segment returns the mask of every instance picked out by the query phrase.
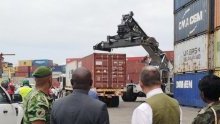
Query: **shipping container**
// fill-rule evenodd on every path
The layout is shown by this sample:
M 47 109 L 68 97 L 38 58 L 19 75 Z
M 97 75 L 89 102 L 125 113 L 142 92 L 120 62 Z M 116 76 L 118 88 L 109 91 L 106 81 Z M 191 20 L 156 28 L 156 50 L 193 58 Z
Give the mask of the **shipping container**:
M 215 61 L 215 68 L 219 68 L 220 70 L 220 30 L 219 30 L 215 32 L 215 51 L 214 49 L 215 53 L 214 57 L 215 59 L 214 58 Z
M 137 84 L 139 83 L 139 79 L 140 75 L 142 69 L 145 65 L 143 61 L 144 59 L 144 57 L 127 57 L 126 66 L 127 70 L 126 68 L 127 76 L 126 76 L 127 78 L 126 83 L 133 83 Z
M 72 78 L 72 74 L 74 70 L 78 68 L 78 61 L 73 61 L 68 63 L 67 63 L 65 67 L 66 67 L 66 86 L 65 87 L 71 90 L 72 88 L 71 82 L 70 81 Z
M 30 76 L 30 73 L 26 73 L 16 72 L 15 75 L 15 77 L 22 77 L 26 78 Z
M 190 2 L 196 1 L 194 0 L 174 0 L 174 13 L 178 11 L 179 10 L 180 10 L 184 7 L 190 4 Z
M 208 41 L 209 37 L 206 33 L 205 35 L 200 36 L 178 44 L 174 46 L 174 53 L 175 57 L 174 62 L 174 73 L 188 72 L 200 70 L 204 70 L 208 69 Z
M 63 70 L 63 66 L 53 66 L 52 69 L 53 72 L 62 72 Z
M 214 73 L 216 76 L 220 77 L 220 70 L 215 70 Z
M 45 66 L 52 67 L 53 66 L 53 62 L 54 61 L 45 59 L 42 59 L 38 60 L 33 60 L 32 62 L 32 66 L 38 67 L 41 66 Z
M 174 60 L 174 51 L 164 51 L 165 54 L 167 59 L 171 62 L 175 61 Z
M 30 71 L 30 67 L 28 66 L 17 66 L 15 70 L 17 71 L 15 72 L 22 73 L 29 73 Z
M 99 53 L 95 53 L 81 59 L 82 65 L 82 66 L 87 68 L 92 72 L 93 80 L 93 87 L 98 88 L 96 89 L 111 88 L 115 89 L 120 88 L 124 88 L 126 84 L 126 55 L 124 54 L 117 54 Z
M 3 72 L 15 73 L 15 68 L 13 67 L 6 67 L 8 68 L 3 68 Z
M 32 66 L 30 68 L 30 72 L 33 73 L 37 68 L 38 67 Z
M 202 100 L 200 96 L 200 92 L 198 88 L 198 84 L 200 79 L 202 79 L 205 75 L 209 74 L 206 72 L 200 72 L 196 73 L 192 73 L 178 74 L 174 76 L 174 98 L 177 99 L 180 105 L 188 106 L 199 107 L 204 107 L 205 105 L 205 104 Z
M 32 66 L 32 60 L 20 60 L 18 63 L 19 66 Z
M 213 8 L 214 8 L 212 4 L 213 4 L 212 0 L 197 0 L 179 12 L 174 15 L 174 38 L 175 44 L 187 38 L 202 34 L 206 32 L 211 32 L 213 29 L 214 31 L 214 15 Z M 210 3 L 210 8 L 209 6 Z
M 218 29 L 220 28 L 220 0 L 215 0 L 215 28 Z

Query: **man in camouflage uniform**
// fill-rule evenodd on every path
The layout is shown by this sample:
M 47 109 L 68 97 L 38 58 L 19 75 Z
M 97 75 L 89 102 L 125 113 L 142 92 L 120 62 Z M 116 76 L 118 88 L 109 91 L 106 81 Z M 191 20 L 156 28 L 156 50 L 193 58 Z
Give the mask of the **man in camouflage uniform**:
M 42 67 L 37 68 L 33 74 L 34 78 L 35 76 L 36 85 L 34 89 L 25 97 L 24 102 L 24 106 L 23 104 L 24 110 L 24 124 L 49 124 L 50 122 L 50 115 L 52 100 L 49 95 L 49 89 L 51 88 L 52 82 L 52 72 L 50 68 L 44 66 L 40 66 Z
M 194 120 L 192 124 L 220 124 L 220 100 L 219 102 L 220 94 L 220 78 L 214 75 L 210 75 L 203 77 L 203 78 L 199 83 L 200 94 L 204 102 L 206 102 L 208 105 L 199 112 L 197 116 Z

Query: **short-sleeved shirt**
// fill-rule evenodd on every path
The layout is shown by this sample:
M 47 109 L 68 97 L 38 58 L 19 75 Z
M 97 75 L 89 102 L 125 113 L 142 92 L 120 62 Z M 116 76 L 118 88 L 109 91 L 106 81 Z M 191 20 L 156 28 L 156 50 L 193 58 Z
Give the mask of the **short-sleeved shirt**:
M 49 124 L 50 122 L 50 114 L 52 103 L 52 99 L 47 95 L 41 91 L 34 89 L 25 97 L 23 106 L 24 108 L 24 124 L 31 124 L 31 122 L 36 121 L 37 121 L 41 120 L 46 122 L 46 124 Z
M 213 111 L 214 110 L 216 114 L 217 118 L 218 124 L 220 124 L 220 102 L 215 102 L 217 103 L 210 104 L 206 107 L 200 110 L 200 111 L 197 116 L 192 123 L 193 124 L 215 124 L 215 115 Z

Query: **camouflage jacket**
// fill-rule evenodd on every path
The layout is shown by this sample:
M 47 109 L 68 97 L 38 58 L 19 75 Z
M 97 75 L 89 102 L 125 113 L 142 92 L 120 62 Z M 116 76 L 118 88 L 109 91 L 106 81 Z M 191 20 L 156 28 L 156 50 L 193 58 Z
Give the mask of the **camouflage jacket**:
M 46 124 L 49 124 L 50 122 L 50 113 L 52 104 L 52 100 L 49 96 L 42 92 L 35 89 L 34 89 L 26 96 L 23 103 L 24 111 L 24 124 L 31 124 L 31 122 L 39 120 L 42 120 L 46 122 Z
M 194 120 L 192 124 L 220 124 L 220 102 L 215 103 L 211 104 L 210 104 L 206 107 L 200 110 L 200 111 L 197 116 Z M 213 110 L 211 109 L 212 107 L 215 111 L 217 116 L 217 119 L 218 123 L 215 122 L 215 116 Z

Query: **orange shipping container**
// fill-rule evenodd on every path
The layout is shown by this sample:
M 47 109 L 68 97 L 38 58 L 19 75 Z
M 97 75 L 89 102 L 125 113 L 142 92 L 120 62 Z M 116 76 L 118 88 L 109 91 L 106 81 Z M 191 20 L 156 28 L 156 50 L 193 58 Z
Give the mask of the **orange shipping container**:
M 112 89 L 120 88 L 124 88 L 126 83 L 126 54 L 115 54 L 99 53 L 95 53 L 81 59 L 82 66 L 87 68 L 91 71 L 93 78 L 93 87 L 100 89 L 103 88 L 114 88 Z
M 220 28 L 220 0 L 215 0 L 215 28 Z
M 30 71 L 30 67 L 28 66 L 17 66 L 19 67 L 15 67 L 17 68 L 16 71 L 16 72 L 21 73 L 29 73 Z
M 16 72 L 15 75 L 15 77 L 22 77 L 26 78 L 29 77 L 29 73 L 20 73 Z
M 126 83 L 134 83 L 138 84 L 139 82 L 140 73 L 142 69 L 145 65 L 143 62 L 144 58 L 145 57 L 128 57 L 126 63 L 127 65 L 126 70 L 127 74 L 126 79 Z

